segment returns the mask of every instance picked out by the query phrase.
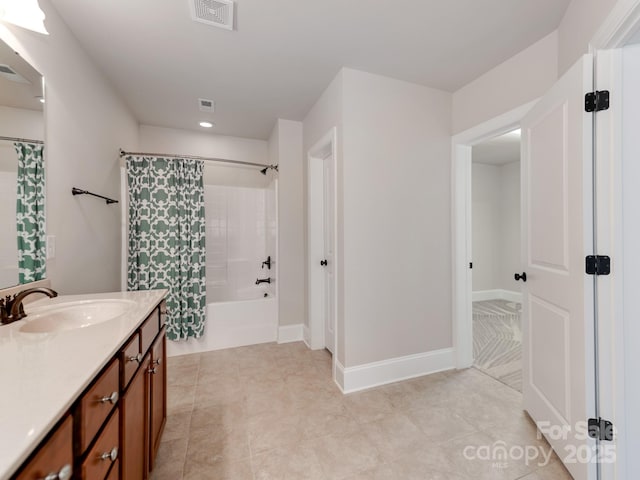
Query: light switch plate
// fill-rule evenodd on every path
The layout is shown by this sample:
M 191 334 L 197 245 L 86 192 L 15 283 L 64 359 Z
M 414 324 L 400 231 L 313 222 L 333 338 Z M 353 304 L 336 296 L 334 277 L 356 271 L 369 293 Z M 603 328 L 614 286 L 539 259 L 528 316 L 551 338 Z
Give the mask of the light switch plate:
M 56 258 L 55 257 L 56 249 L 56 239 L 55 235 L 48 235 L 46 238 L 46 258 L 47 260 Z

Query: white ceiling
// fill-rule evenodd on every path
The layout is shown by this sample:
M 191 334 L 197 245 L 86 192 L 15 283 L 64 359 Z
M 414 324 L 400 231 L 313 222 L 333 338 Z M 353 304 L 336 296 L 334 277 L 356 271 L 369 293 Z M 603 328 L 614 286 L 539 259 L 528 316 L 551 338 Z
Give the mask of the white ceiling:
M 554 30 L 559 23 L 570 0 L 322 0 L 236 0 L 236 31 L 228 31 L 191 21 L 188 0 L 52 0 L 57 10 L 83 45 L 119 91 L 142 124 L 197 130 L 200 119 L 212 119 L 216 124 L 215 133 L 266 139 L 277 118 L 301 120 L 342 66 L 358 69 L 450 91 L 454 91 Z M 198 96 L 216 100 L 216 113 L 202 115 L 197 109 Z
M 515 130 L 473 146 L 472 151 L 472 162 L 490 165 L 502 165 L 520 160 L 520 130 Z

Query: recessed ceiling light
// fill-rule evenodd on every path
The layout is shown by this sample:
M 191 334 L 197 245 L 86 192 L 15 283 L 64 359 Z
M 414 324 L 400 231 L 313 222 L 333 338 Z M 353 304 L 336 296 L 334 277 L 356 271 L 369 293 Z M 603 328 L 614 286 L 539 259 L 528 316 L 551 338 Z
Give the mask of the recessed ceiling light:
M 202 122 L 200 122 L 199 125 L 204 128 L 211 128 L 215 125 L 213 123 L 204 121 Z

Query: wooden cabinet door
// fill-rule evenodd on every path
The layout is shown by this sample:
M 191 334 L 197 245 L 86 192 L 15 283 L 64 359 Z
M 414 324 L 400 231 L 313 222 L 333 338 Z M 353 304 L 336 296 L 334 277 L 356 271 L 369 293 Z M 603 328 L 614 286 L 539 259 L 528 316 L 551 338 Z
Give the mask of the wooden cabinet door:
M 37 480 L 51 477 L 56 479 L 67 480 L 71 478 L 73 465 L 73 449 L 72 438 L 73 430 L 72 417 L 68 415 L 58 428 L 49 439 L 39 449 L 33 458 L 22 471 L 14 480 Z
M 141 361 L 141 366 L 131 381 L 128 388 L 121 398 L 121 454 L 120 461 L 122 476 L 122 480 L 145 480 L 148 475 L 147 456 L 148 446 L 148 384 L 148 376 L 147 372 L 150 367 L 150 354 Z
M 166 418 L 166 342 L 165 329 L 163 328 L 151 348 L 150 390 L 150 417 L 149 469 L 151 470 L 154 464 Z

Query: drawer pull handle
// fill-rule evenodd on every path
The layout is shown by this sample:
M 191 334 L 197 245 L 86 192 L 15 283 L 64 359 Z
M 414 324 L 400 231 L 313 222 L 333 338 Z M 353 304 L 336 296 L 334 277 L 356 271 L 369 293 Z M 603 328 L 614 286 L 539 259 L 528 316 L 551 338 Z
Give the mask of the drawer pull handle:
M 138 353 L 137 355 L 128 357 L 128 361 L 140 363 L 142 359 L 142 353 Z
M 57 473 L 51 473 L 46 476 L 43 480 L 70 480 L 72 473 L 72 466 L 68 464 L 63 466 L 61 470 Z
M 157 359 L 153 361 L 153 365 L 160 365 L 161 363 L 161 359 Z
M 155 367 L 151 367 L 148 369 L 148 373 L 153 374 L 157 374 L 157 369 Z
M 110 460 L 111 462 L 115 462 L 115 461 L 118 457 L 118 448 L 114 447 L 110 452 L 106 452 L 101 455 L 100 454 L 100 459 L 103 460 Z
M 110 394 L 111 395 L 105 396 L 99 399 L 99 403 L 105 403 L 109 402 L 113 404 L 117 403 L 119 396 L 117 391 L 115 391 Z

